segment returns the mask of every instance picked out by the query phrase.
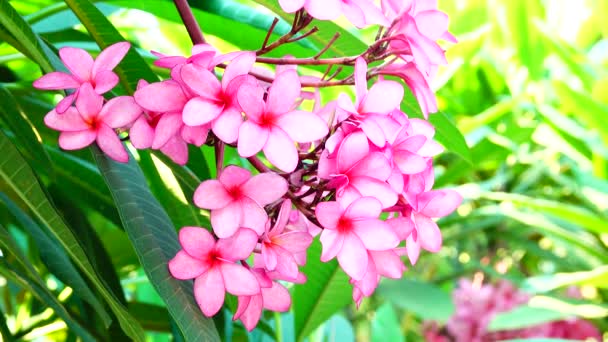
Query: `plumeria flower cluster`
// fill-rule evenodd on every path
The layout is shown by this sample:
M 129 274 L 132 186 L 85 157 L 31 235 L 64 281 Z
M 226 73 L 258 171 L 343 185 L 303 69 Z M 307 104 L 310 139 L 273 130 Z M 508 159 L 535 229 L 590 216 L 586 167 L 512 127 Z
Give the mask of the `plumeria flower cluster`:
M 425 118 L 438 108 L 429 82 L 438 66 L 445 63 L 444 53 L 436 40 L 455 41 L 447 31 L 447 18 L 432 0 L 383 0 L 381 9 L 368 0 L 297 1 L 281 0 L 280 5 L 288 12 L 295 12 L 292 30 L 274 42 L 268 43 L 275 21 L 259 51 L 239 51 L 223 54 L 199 38 L 189 57 L 156 53 L 155 66 L 168 69 L 170 78 L 157 82 L 140 81 L 133 96 L 118 96 L 107 101 L 101 94 L 108 94 L 119 81 L 113 71 L 127 52 L 129 43 L 118 43 L 102 51 L 95 61 L 84 49 L 62 48 L 59 54 L 70 73 L 50 73 L 33 84 L 40 89 L 74 89 L 44 120 L 50 128 L 60 131 L 59 146 L 67 150 L 82 148 L 94 142 L 111 158 L 125 163 L 129 156 L 117 134 L 128 132 L 128 139 L 134 148 L 159 150 L 180 166 L 188 163 L 188 146 L 214 145 L 216 153 L 218 178 L 202 182 L 194 194 L 193 204 L 210 212 L 211 227 L 183 227 L 178 235 L 182 248 L 167 266 L 176 279 L 194 280 L 194 294 L 203 314 L 210 317 L 220 311 L 227 293 L 239 297 L 235 316 L 250 330 L 256 326 L 264 309 L 282 312 L 289 309 L 291 300 L 287 285 L 307 282 L 299 267 L 306 263 L 307 250 L 317 236 L 322 246 L 321 262 L 336 259 L 353 284 L 353 300 L 358 304 L 373 293 L 382 277 L 400 278 L 406 268 L 401 257 L 416 265 L 421 250 L 437 253 L 443 241 L 435 220 L 453 212 L 463 198 L 454 190 L 434 190 L 433 157 L 444 150 L 434 139 L 434 128 L 428 121 L 409 117 L 401 108 L 406 85 L 419 101 Z M 344 14 L 355 26 L 379 25 L 378 39 L 358 56 L 321 59 L 334 40 L 316 56 L 309 58 L 270 58 L 261 56 L 281 45 L 296 41 L 317 31 L 296 35 L 314 19 L 329 20 Z M 355 99 L 345 92 L 325 103 L 321 102 L 319 87 L 354 85 Z M 248 160 L 257 173 L 235 165 L 224 166 L 223 156 L 225 147 L 235 148 L 241 158 Z M 323 77 L 299 75 L 297 65 L 329 65 Z M 329 75 L 334 65 L 354 66 L 354 74 L 338 81 L 339 70 Z M 276 65 L 273 73 L 259 64 Z M 369 63 L 381 61 L 380 65 L 371 68 Z
M 530 300 L 531 296 L 517 288 L 509 281 L 503 280 L 493 284 L 481 284 L 477 282 L 472 282 L 468 279 L 461 279 L 458 288 L 453 291 L 453 298 L 456 310 L 446 325 L 445 331 L 441 331 L 436 323 L 426 322 L 425 339 L 429 342 L 445 342 L 449 341 L 466 342 L 500 341 L 505 340 L 529 338 L 552 338 L 574 340 L 582 340 L 593 339 L 597 341 L 602 341 L 601 334 L 593 324 L 580 318 L 573 317 L 568 319 L 539 324 L 530 327 L 511 330 L 497 331 L 488 331 L 489 324 L 498 313 L 509 311 L 526 304 Z M 576 289 L 570 291 L 576 295 Z

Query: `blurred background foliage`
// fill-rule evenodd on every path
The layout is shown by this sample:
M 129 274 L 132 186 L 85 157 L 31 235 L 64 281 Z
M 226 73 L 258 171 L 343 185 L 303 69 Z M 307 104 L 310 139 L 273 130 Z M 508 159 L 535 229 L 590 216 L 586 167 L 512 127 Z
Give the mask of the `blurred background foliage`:
M 238 341 L 290 341 L 307 338 L 311 341 L 421 341 L 424 320 L 447 321 L 454 309 L 450 295 L 459 278 L 466 277 L 482 283 L 505 278 L 536 296 L 535 306 L 589 319 L 604 332 L 608 326 L 608 153 L 608 0 L 441 0 L 440 7 L 451 16 L 451 30 L 461 42 L 448 48 L 449 65 L 439 70 L 434 83 L 442 113 L 432 117 L 447 151 L 436 160 L 437 187 L 456 187 L 466 199 L 455 214 L 440 221 L 445 245 L 439 254 L 426 254 L 398 281 L 383 281 L 377 294 L 356 310 L 350 302 L 350 287 L 337 268 L 317 262 L 319 250 L 312 249 L 306 271 L 311 285 L 292 289 L 295 304 L 291 313 L 266 316 L 262 325 L 251 333 L 231 322 L 229 309 L 214 320 L 221 337 Z M 46 128 L 41 120 L 60 96 L 33 90 L 30 83 L 41 75 L 41 51 L 69 45 L 83 48 L 95 54 L 120 36 L 134 43 L 148 66 L 154 59 L 149 50 L 188 56 L 191 43 L 170 0 L 115 0 L 94 2 L 97 10 L 90 11 L 88 0 L 59 2 L 52 0 L 0 0 L 0 154 L 16 159 L 2 161 L 0 185 L 0 329 L 5 340 L 76 340 L 89 334 L 95 339 L 125 339 L 128 332 L 118 324 L 135 319 L 149 341 L 180 340 L 184 330 L 170 318 L 167 307 L 140 263 L 141 253 L 128 239 L 129 227 L 116 209 L 119 202 L 104 184 L 104 166 L 87 151 L 64 153 L 56 147 L 56 133 Z M 175 227 L 208 223 L 207 217 L 188 204 L 197 182 L 213 176 L 213 152 L 206 148 L 192 152 L 187 168 L 178 168 L 157 154 L 139 153 L 138 162 L 148 185 Z M 258 49 L 274 15 L 268 11 L 278 7 L 275 1 L 190 0 L 209 42 L 223 51 Z M 317 36 L 277 50 L 276 55 L 292 54 L 302 57 L 314 55 L 338 28 L 345 32 L 330 53 L 357 54 L 365 42 L 373 39 L 374 29 L 358 31 L 349 26 L 326 25 Z M 134 53 L 121 71 L 123 77 L 155 78 Z M 97 284 L 78 261 L 79 251 L 70 245 L 67 231 L 74 235 L 102 284 Z M 564 301 L 563 291 L 571 285 L 579 286 L 583 299 Z M 27 38 L 40 37 L 42 49 L 29 47 Z M 228 152 L 227 163 L 243 164 L 233 150 Z M 323 89 L 323 99 L 331 99 L 340 89 Z M 127 304 L 128 314 L 121 316 L 113 303 Z M 469 149 L 463 148 L 452 124 L 459 128 Z M 510 326 L 523 327 L 531 322 L 523 317 Z M 281 20 L 276 32 L 285 32 L 290 25 Z M 57 231 L 57 221 L 66 222 L 66 231 Z M 152 71 L 165 78 L 167 72 L 152 66 Z M 319 70 L 302 68 L 301 73 L 316 74 Z M 107 28 L 106 17 L 118 31 Z M 115 94 L 128 92 L 124 85 Z M 10 10 L 14 7 L 23 21 Z

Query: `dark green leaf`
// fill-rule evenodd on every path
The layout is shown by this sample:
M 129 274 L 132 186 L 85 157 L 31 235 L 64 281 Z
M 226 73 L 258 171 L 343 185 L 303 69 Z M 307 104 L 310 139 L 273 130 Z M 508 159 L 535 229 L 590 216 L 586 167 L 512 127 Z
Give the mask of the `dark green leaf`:
M 113 295 L 104 282 L 98 276 L 74 233 L 66 224 L 47 197 L 40 183 L 30 167 L 25 161 L 11 141 L 0 130 L 0 149 L 4 154 L 4 158 L 0 163 L 0 177 L 12 189 L 37 217 L 39 221 L 49 227 L 52 234 L 61 244 L 73 260 L 86 275 L 95 287 L 102 295 L 118 318 L 122 327 L 129 336 L 135 340 L 140 341 L 144 340 L 144 332 L 141 327 Z
M 148 330 L 162 332 L 171 332 L 170 317 L 166 308 L 157 305 L 147 304 L 148 303 L 133 302 L 128 305 L 129 310 L 145 329 Z
M 50 272 L 54 274 L 60 281 L 69 286 L 74 290 L 75 295 L 81 298 L 92 306 L 101 317 L 106 327 L 110 325 L 111 319 L 103 306 L 97 299 L 95 295 L 90 289 L 88 285 L 82 277 L 56 239 L 52 236 L 47 235 L 43 229 L 33 220 L 28 216 L 4 194 L 0 192 L 0 198 L 11 213 L 34 240 L 39 251 L 41 259 L 45 264 Z
M 212 320 L 204 317 L 194 300 L 191 283 L 175 279 L 169 273 L 167 265 L 170 259 L 175 256 L 180 247 L 175 230 L 169 218 L 158 202 L 153 196 L 147 186 L 143 173 L 132 157 L 127 164 L 118 163 L 108 158 L 96 147 L 92 147 L 94 157 L 114 198 L 126 231 L 137 253 L 141 263 L 150 281 L 166 304 L 170 314 L 174 318 L 187 341 L 211 341 L 220 340 Z

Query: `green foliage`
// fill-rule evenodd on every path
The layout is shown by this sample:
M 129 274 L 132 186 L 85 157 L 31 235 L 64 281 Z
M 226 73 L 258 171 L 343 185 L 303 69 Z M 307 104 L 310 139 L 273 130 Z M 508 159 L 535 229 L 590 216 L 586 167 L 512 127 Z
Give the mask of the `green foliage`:
M 36 339 L 36 330 L 52 329 L 46 340 L 187 340 L 282 341 L 421 340 L 424 320 L 445 323 L 454 310 L 450 293 L 459 277 L 482 277 L 488 283 L 504 277 L 535 296 L 527 305 L 494 317 L 490 329 L 514 329 L 573 315 L 589 319 L 606 332 L 608 273 L 608 107 L 606 1 L 590 1 L 574 6 L 565 2 L 501 0 L 490 3 L 481 0 L 441 1 L 440 7 L 450 15 L 452 31 L 460 41 L 448 50 L 449 67 L 438 70 L 436 81 L 440 111 L 428 118 L 436 128 L 436 138 L 448 151 L 436 159 L 436 187 L 456 187 L 466 200 L 457 213 L 438 222 L 444 237 L 444 247 L 439 254 L 422 253 L 419 261 L 406 272 L 402 280 L 383 280 L 375 296 L 365 300 L 357 311 L 352 304 L 352 287 L 336 262 L 320 263 L 321 244 L 316 240 L 308 252 L 307 265 L 301 269 L 309 281 L 291 288 L 293 303 L 290 313 L 263 316 L 261 326 L 251 333 L 231 321 L 234 300 L 224 308 L 224 316 L 213 321 L 203 317 L 193 298 L 191 284 L 170 278 L 166 264 L 179 248 L 175 230 L 185 225 L 209 226 L 209 217 L 192 205 L 192 194 L 201 181 L 214 176 L 213 160 L 206 149 L 190 148 L 190 161 L 186 167 L 177 166 L 160 153 L 141 152 L 126 165 L 114 163 L 96 151 L 65 152 L 56 148 L 56 133 L 46 128 L 41 119 L 55 104 L 54 96 L 34 90 L 30 83 L 43 73 L 64 69 L 55 52 L 66 44 L 82 47 L 94 54 L 117 41 L 129 40 L 133 47 L 117 68 L 121 83 L 115 94 L 132 94 L 139 79 L 154 81 L 169 74 L 151 65 L 152 56 L 144 50 L 152 49 L 172 54 L 189 52 L 191 45 L 172 0 L 35 1 L 0 1 L 0 284 L 0 316 L 0 332 L 4 341 Z M 291 14 L 281 13 L 277 0 L 189 0 L 207 38 L 223 52 L 259 49 L 274 16 L 281 19 L 270 38 L 271 42 L 290 29 Z M 271 52 L 269 56 L 313 57 L 339 32 L 341 37 L 324 53 L 326 57 L 357 55 L 365 50 L 374 30 L 356 31 L 340 23 L 314 22 L 320 32 Z M 402 108 L 412 117 L 423 117 L 412 93 L 407 92 Z M 565 299 L 564 290 L 573 285 L 583 289 L 583 299 Z M 312 66 L 298 69 L 304 74 L 319 76 L 326 69 Z M 320 93 L 324 100 L 334 95 L 335 90 L 325 89 Z M 227 161 L 235 162 L 233 149 L 227 149 Z M 582 15 L 573 10 L 576 6 L 588 8 Z M 348 76 L 353 70 L 347 66 L 339 76 Z M 556 338 L 525 341 L 560 342 Z

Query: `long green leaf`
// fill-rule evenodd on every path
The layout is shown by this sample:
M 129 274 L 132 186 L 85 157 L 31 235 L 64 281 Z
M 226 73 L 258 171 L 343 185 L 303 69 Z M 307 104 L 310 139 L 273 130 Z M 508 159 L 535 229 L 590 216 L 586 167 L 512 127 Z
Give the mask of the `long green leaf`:
M 499 313 L 493 318 L 488 327 L 488 331 L 514 330 L 534 326 L 540 324 L 561 320 L 572 316 L 569 314 L 543 308 L 537 308 L 524 305 L 509 311 Z
M 58 57 L 54 55 L 48 46 L 33 32 L 31 28 L 10 4 L 9 1 L 3 1 L 0 1 L 0 24 L 21 44 L 14 47 L 20 49 L 24 49 L 20 51 L 32 59 L 39 64 L 43 71 L 48 72 L 52 72 L 63 67 Z
M 65 0 L 66 4 L 70 7 L 100 47 L 103 49 L 112 44 L 125 40 L 111 23 L 105 15 L 88 0 Z M 125 90 L 130 94 L 134 93 L 139 79 L 144 79 L 150 82 L 156 82 L 158 78 L 144 61 L 142 57 L 132 48 L 121 62 L 115 69 L 120 78 Z
M 52 170 L 51 163 L 48 155 L 41 144 L 39 136 L 32 125 L 29 121 L 12 95 L 7 89 L 0 85 L 0 115 L 2 119 L 7 125 L 11 129 L 25 154 L 32 163 L 38 168 L 43 169 Z
M 12 189 L 37 217 L 39 221 L 49 227 L 52 234 L 58 240 L 77 266 L 81 269 L 104 298 L 118 318 L 124 331 L 132 338 L 137 341 L 144 341 L 144 332 L 142 328 L 113 295 L 104 282 L 99 278 L 77 238 L 58 213 L 47 197 L 40 183 L 32 170 L 6 135 L 0 131 L 0 150 L 4 153 L 4 158 L 0 163 L 0 177 Z
M 65 308 L 45 286 L 45 284 L 36 271 L 34 267 L 27 259 L 8 232 L 1 224 L 0 227 L 0 245 L 5 253 L 10 253 L 23 271 L 16 270 L 13 266 L 6 264 L 6 256 L 0 259 L 0 273 L 9 279 L 14 281 L 21 287 L 31 292 L 56 312 L 58 316 L 62 318 L 70 328 L 86 341 L 95 341 L 95 338 L 79 323 L 73 318 Z
M 11 342 L 15 341 L 15 339 L 11 333 L 11 332 L 8 327 L 6 321 L 6 317 L 1 307 L 0 308 L 0 336 L 7 342 Z
M 97 147 L 92 147 L 94 157 L 111 192 L 118 208 L 126 231 L 135 249 L 145 271 L 152 284 L 166 304 L 170 314 L 175 320 L 187 341 L 211 341 L 220 340 L 212 320 L 204 317 L 195 302 L 192 290 L 192 284 L 173 278 L 169 273 L 167 265 L 170 259 L 176 254 L 180 247 L 175 230 L 169 218 L 158 202 L 153 196 L 147 186 L 143 173 L 132 157 L 127 164 L 118 163 L 105 156 Z
M 74 290 L 75 295 L 81 298 L 92 306 L 101 317 L 106 327 L 110 325 L 111 319 L 104 307 L 98 300 L 60 245 L 55 238 L 46 234 L 43 229 L 4 194 L 0 192 L 0 198 L 11 213 L 34 240 L 39 251 L 41 259 L 45 264 L 50 272 L 54 274 L 60 281 L 69 286 Z
M 557 273 L 549 275 L 540 275 L 527 278 L 523 285 L 524 290 L 534 293 L 545 293 L 565 286 L 583 284 L 587 284 L 604 288 L 608 288 L 608 266 L 601 266 L 589 271 L 585 271 L 566 273 Z
M 326 320 L 345 307 L 352 302 L 352 288 L 349 284 L 348 277 L 341 269 L 336 259 L 326 263 L 320 262 L 321 250 L 321 245 L 316 239 L 309 248 L 307 258 L 307 264 L 302 268 L 302 272 L 307 276 L 307 283 L 300 285 L 296 285 L 294 296 L 295 332 L 296 336 L 296 340 L 300 341 L 304 339 Z

